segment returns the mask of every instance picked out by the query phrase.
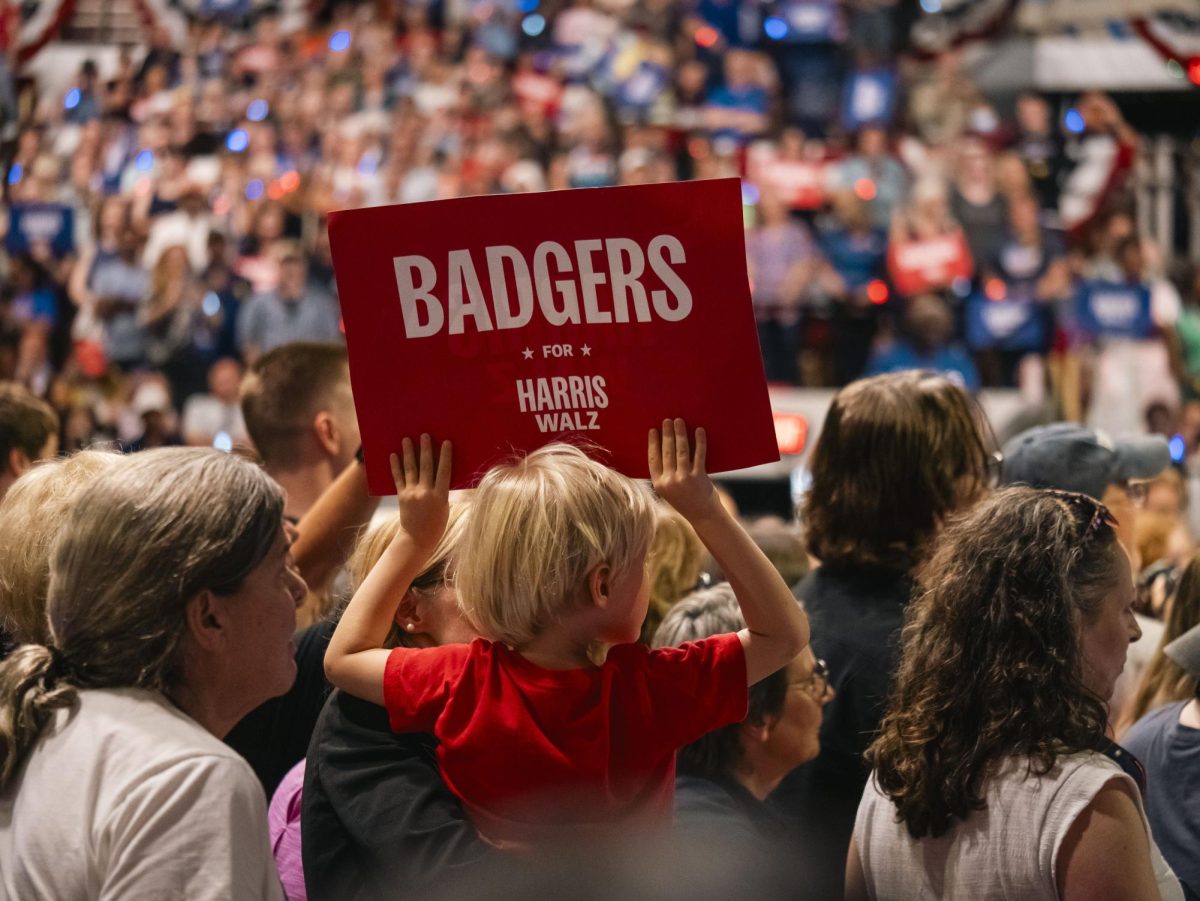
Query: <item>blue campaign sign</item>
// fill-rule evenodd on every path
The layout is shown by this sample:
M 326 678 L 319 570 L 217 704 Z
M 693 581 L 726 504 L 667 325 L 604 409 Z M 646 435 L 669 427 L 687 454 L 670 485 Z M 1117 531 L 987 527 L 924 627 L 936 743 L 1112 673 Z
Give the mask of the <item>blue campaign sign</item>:
M 74 211 L 64 204 L 14 204 L 10 209 L 9 227 L 5 242 L 5 248 L 11 254 L 28 253 L 35 243 L 43 242 L 49 245 L 54 256 L 62 258 L 74 250 Z
M 839 23 L 839 14 L 836 0 L 784 0 L 774 6 L 774 16 L 766 19 L 765 30 L 768 37 L 790 43 L 816 43 L 836 40 Z
M 893 116 L 896 100 L 896 73 L 890 70 L 880 69 L 853 73 L 847 81 L 843 98 L 842 115 L 843 126 L 848 130 L 852 131 L 868 126 L 889 124 Z
M 1141 284 L 1131 284 L 1104 282 L 1086 282 L 1080 288 L 1077 304 L 1077 312 L 1082 329 L 1093 336 L 1108 338 L 1145 339 L 1153 336 L 1155 328 L 1151 311 L 1151 298 L 1148 286 Z
M 1045 347 L 1047 336 L 1047 325 L 1045 316 L 1036 301 L 1026 298 L 1010 298 L 991 300 L 979 294 L 969 297 L 966 304 L 966 335 L 969 346 L 974 350 L 996 349 L 1010 351 L 1039 351 Z

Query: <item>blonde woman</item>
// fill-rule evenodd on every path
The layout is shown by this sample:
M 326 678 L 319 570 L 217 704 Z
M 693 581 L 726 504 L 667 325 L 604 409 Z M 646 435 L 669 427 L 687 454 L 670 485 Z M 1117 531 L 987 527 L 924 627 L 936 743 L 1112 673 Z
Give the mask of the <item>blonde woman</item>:
M 648 463 L 656 491 L 691 522 L 735 584 L 748 629 L 670 650 L 649 650 L 636 642 L 649 603 L 644 559 L 654 532 L 653 506 L 647 489 L 567 445 L 553 444 L 491 468 L 476 491 L 456 581 L 469 620 L 487 637 L 464 648 L 383 649 L 397 603 L 445 531 L 451 448 L 444 441 L 435 467 L 431 436 L 403 440 L 403 458 L 391 456 L 403 527 L 343 613 L 325 658 L 326 674 L 333 685 L 386 708 L 394 731 L 435 733 L 442 776 L 463 801 L 480 833 L 496 847 L 531 847 L 562 837 L 564 828 L 591 834 L 615 827 L 669 820 L 676 750 L 711 730 L 744 719 L 748 686 L 785 667 L 808 644 L 807 621 L 777 572 L 720 504 L 705 470 L 705 430 L 695 432 L 695 455 L 683 419 L 673 419 L 648 434 Z M 688 705 L 703 684 L 705 704 Z
M 139 320 L 145 336 L 146 358 L 150 365 L 162 371 L 170 383 L 172 396 L 180 405 L 186 397 L 205 390 L 205 369 L 193 345 L 194 332 L 201 316 L 201 287 L 192 270 L 186 247 L 177 244 L 165 248 L 152 270 L 149 297 L 139 310 Z
M 649 644 L 657 628 L 674 604 L 697 586 L 705 558 L 704 545 L 685 518 L 661 502 L 656 509 L 656 527 L 648 556 L 650 600 L 640 639 L 644 644 Z
M 420 854 L 406 850 L 403 835 L 410 818 L 403 803 L 394 803 L 406 793 L 377 788 L 346 791 L 346 787 L 365 777 L 386 779 L 379 765 L 380 751 L 399 762 L 389 772 L 403 778 L 405 760 L 422 772 L 420 755 L 433 756 L 425 735 L 392 735 L 384 715 L 376 731 L 370 728 L 372 717 L 384 711 L 338 692 L 328 700 L 315 729 L 307 761 L 301 761 L 283 779 L 273 797 L 268 814 L 274 855 L 289 901 L 298 901 L 308 896 L 345 898 L 374 886 L 368 897 L 384 896 L 396 881 L 376 878 L 389 864 L 403 866 Z M 447 529 L 423 570 L 402 599 L 386 645 L 390 647 L 428 647 L 468 642 L 476 636 L 461 614 L 453 584 L 453 560 L 465 528 L 468 501 L 459 498 L 451 506 Z M 393 540 L 401 524 L 398 515 L 370 531 L 358 542 L 346 567 L 355 591 Z M 462 831 L 468 848 L 479 844 L 453 796 L 441 784 L 435 767 L 429 766 L 429 795 L 445 794 L 451 806 L 450 832 Z M 390 809 L 385 821 L 375 819 L 374 793 L 386 793 Z M 301 868 L 301 813 L 303 809 L 306 866 Z M 424 838 L 436 843 L 436 833 L 431 829 Z M 412 882 L 406 873 L 398 881 Z
M 27 643 L 49 645 L 51 640 L 46 608 L 50 577 L 50 554 L 52 546 L 68 519 L 73 503 L 99 475 L 116 467 L 126 458 L 116 453 L 90 450 L 35 466 L 16 481 L 0 503 L 0 562 L 0 628 L 17 645 Z
M 1200 557 L 1193 557 L 1184 570 L 1176 590 L 1167 604 L 1163 633 L 1153 654 L 1141 677 L 1136 693 L 1122 717 L 1121 728 L 1122 733 L 1150 712 L 1167 704 L 1189 700 L 1196 695 L 1198 679 L 1163 652 L 1164 648 L 1200 623 Z

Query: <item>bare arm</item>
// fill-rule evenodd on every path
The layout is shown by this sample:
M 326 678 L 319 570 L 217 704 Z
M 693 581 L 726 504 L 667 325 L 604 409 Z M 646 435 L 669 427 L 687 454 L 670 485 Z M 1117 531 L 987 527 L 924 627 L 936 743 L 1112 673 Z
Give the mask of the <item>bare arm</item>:
M 83 252 L 68 281 L 68 294 L 72 302 L 78 307 L 83 307 L 95 302 L 96 298 L 88 288 L 87 281 L 96 253 L 96 245 L 90 245 Z
M 649 437 L 650 470 L 656 492 L 687 519 L 728 578 L 748 627 L 740 633 L 746 657 L 748 683 L 752 685 L 789 664 L 810 641 L 806 614 L 772 564 L 720 502 L 705 469 L 706 435 L 703 429 L 696 429 L 696 451 L 693 459 L 683 419 L 664 420 L 662 433 L 652 428 Z
M 349 556 L 362 530 L 378 507 L 379 499 L 370 496 L 367 487 L 365 467 L 353 461 L 322 494 L 298 523 L 298 537 L 292 546 L 292 554 L 301 573 L 310 588 L 310 597 L 324 592 L 331 577 Z
M 1150 860 L 1149 842 L 1143 822 L 1129 788 L 1122 779 L 1114 778 L 1107 783 L 1072 824 L 1058 851 L 1056 881 L 1061 901 L 1157 901 L 1160 897 Z
M 419 459 L 410 439 L 404 438 L 402 463 L 393 453 L 390 463 L 397 488 L 401 523 L 394 539 L 353 596 L 332 636 L 324 661 L 326 676 L 334 686 L 362 699 L 378 704 L 383 704 L 383 678 L 389 651 L 382 648 L 392 623 L 398 603 L 422 569 L 443 533 L 448 519 L 451 448 L 449 442 L 443 442 L 435 473 L 431 437 L 426 434 L 421 436 Z
M 852 838 L 847 857 L 844 893 L 844 901 L 870 901 L 870 896 L 866 884 L 865 876 L 857 847 L 856 840 Z

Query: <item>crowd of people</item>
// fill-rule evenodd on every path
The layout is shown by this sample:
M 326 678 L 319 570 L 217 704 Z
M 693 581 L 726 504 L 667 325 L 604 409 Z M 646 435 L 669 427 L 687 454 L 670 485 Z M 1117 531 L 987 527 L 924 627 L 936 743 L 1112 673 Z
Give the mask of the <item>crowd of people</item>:
M 956 50 L 922 63 L 905 54 L 912 10 L 895 0 L 787 0 L 770 4 L 523 1 L 413 4 L 393 12 L 368 4 L 314 5 L 301 12 L 251 4 L 217 4 L 187 21 L 186 36 L 159 26 L 143 46 L 49 84 L 23 78 L 5 164 L 4 294 L 0 301 L 0 372 L 50 400 L 64 424 L 64 447 L 80 448 L 101 437 L 133 443 L 236 443 L 243 439 L 226 390 L 232 369 L 287 341 L 338 339 L 341 329 L 325 219 L 333 209 L 497 193 L 734 176 L 743 178 L 748 266 L 766 371 L 773 383 L 840 386 L 860 376 L 920 365 L 952 373 L 969 388 L 1019 386 L 1027 399 L 1113 432 L 1141 428 L 1151 410 L 1188 441 L 1200 350 L 1194 312 L 1200 280 L 1165 267 L 1163 251 L 1137 232 L 1127 177 L 1139 140 L 1110 97 L 1087 93 L 1069 109 L 1036 93 L 994 98 L 973 85 Z
M 164 28 L 110 72 L 88 61 L 61 91 L 23 83 L 7 166 L 0 332 L 0 898 L 125 898 L 632 897 L 1188 899 L 1200 896 L 1200 544 L 1190 514 L 1188 459 L 1200 441 L 1199 277 L 1171 282 L 1158 249 L 1138 233 L 1120 180 L 1139 141 L 1108 96 L 1085 94 L 1066 129 L 1046 98 L 1026 93 L 1009 108 L 973 87 L 953 50 L 926 64 L 902 58 L 910 9 L 896 0 L 810 0 L 767 4 L 522 0 L 516 4 L 406 5 L 398 19 L 355 4 L 290 11 L 217 3 L 178 41 Z M 553 443 L 494 466 L 474 491 L 449 492 L 455 449 L 440 436 L 410 435 L 391 460 L 399 513 L 369 495 L 325 221 L 332 209 L 493 193 L 721 177 L 741 176 L 750 289 L 769 381 L 839 387 L 806 463 L 811 478 L 791 520 L 744 516 L 705 468 L 705 422 L 646 422 L 648 483 L 619 474 L 570 444 Z M 989 424 L 975 396 L 981 386 L 1019 387 L 1033 415 Z M 1086 195 L 1097 157 L 1113 163 L 1103 196 Z
M 0 516 L 0 897 L 322 898 L 527 896 L 532 886 L 571 891 L 586 872 L 591 896 L 726 897 L 739 886 L 776 898 L 1189 899 L 1199 881 L 1196 757 L 1200 732 L 1200 559 L 1183 515 L 1182 480 L 1160 435 L 1116 442 L 1073 422 L 1034 426 L 999 443 L 976 401 L 952 378 L 926 370 L 859 379 L 837 392 L 812 455 L 812 482 L 792 521 L 745 521 L 705 471 L 707 431 L 670 419 L 648 430 L 649 488 L 558 442 L 494 466 L 475 490 L 450 493 L 453 445 L 407 438 L 391 462 L 400 512 L 378 511 L 356 445 L 346 352 L 339 344 L 291 343 L 266 352 L 242 384 L 242 413 L 261 460 L 212 448 L 91 449 L 56 456 L 58 422 L 47 404 L 13 383 L 0 389 L 0 434 L 8 469 Z

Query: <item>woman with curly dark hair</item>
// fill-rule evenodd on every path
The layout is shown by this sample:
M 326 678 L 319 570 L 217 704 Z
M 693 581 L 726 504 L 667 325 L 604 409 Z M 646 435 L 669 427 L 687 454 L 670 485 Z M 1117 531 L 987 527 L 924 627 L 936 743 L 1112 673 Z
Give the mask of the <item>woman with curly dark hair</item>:
M 920 591 L 905 620 L 902 660 L 887 715 L 866 757 L 875 768 L 860 805 L 847 867 L 846 898 L 1039 899 L 1183 899 L 1182 888 L 1150 837 L 1139 786 L 1140 764 L 1107 738 L 1107 705 L 1131 642 L 1141 635 L 1133 614 L 1134 592 L 1128 558 L 1116 539 L 1111 515 L 1102 504 L 1084 495 L 1012 487 L 995 494 L 946 528 L 918 579 Z

